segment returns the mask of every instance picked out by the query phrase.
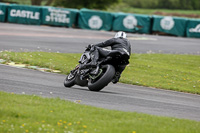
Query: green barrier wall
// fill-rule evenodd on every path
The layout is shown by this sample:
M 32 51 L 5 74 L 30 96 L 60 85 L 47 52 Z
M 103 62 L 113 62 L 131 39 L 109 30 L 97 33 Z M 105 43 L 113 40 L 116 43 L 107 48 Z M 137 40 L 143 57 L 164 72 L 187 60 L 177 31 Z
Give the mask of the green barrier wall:
M 42 7 L 42 23 L 48 25 L 62 26 L 69 27 L 73 27 L 71 26 L 76 25 L 76 19 L 78 14 L 78 10 L 74 9 L 61 8 L 49 7 Z
M 131 32 L 146 33 L 150 33 L 151 31 L 151 17 L 146 15 L 131 14 L 119 13 L 114 13 L 115 18 L 114 19 L 113 26 L 113 30 L 116 31 L 122 31 Z
M 161 16 L 153 16 L 153 26 L 152 30 L 155 31 L 157 31 L 166 33 L 178 36 L 185 36 L 186 31 L 186 27 L 187 21 L 189 19 L 175 17 L 165 16 L 167 17 Z
M 14 23 L 29 24 L 40 25 L 41 23 L 41 18 L 40 20 L 41 14 L 41 8 L 39 7 L 34 6 L 30 6 L 14 5 L 10 5 L 8 8 L 8 22 Z
M 83 29 L 101 30 L 105 30 L 108 31 L 112 29 L 112 25 L 114 16 L 111 13 L 107 12 L 97 11 L 85 9 L 81 9 L 79 13 L 78 22 L 78 26 Z
M 74 27 L 72 26 L 77 27 L 78 26 L 78 22 L 79 10 L 75 9 L 69 9 L 70 11 L 70 23 L 69 27 Z
M 196 37 L 200 38 L 200 19 L 189 19 L 187 25 L 186 33 L 187 37 Z
M 7 14 L 7 8 L 8 6 L 6 4 L 0 3 L 0 22 L 5 22 Z
M 102 30 L 111 31 L 109 30 L 120 31 L 133 32 L 149 34 L 153 31 L 156 32 L 161 32 L 173 35 L 179 36 L 196 37 L 200 38 L 200 19 L 189 19 L 177 17 L 163 16 L 155 16 L 157 15 L 152 16 L 135 14 L 121 13 L 111 13 L 107 12 L 84 9 L 79 10 L 75 9 L 64 8 L 46 7 L 29 6 L 10 4 L 12 5 L 8 5 L 4 3 L 0 3 L 0 22 L 4 22 L 7 21 L 13 23 L 30 24 L 39 25 L 41 24 L 59 26 L 72 27 L 77 26 L 83 29 Z

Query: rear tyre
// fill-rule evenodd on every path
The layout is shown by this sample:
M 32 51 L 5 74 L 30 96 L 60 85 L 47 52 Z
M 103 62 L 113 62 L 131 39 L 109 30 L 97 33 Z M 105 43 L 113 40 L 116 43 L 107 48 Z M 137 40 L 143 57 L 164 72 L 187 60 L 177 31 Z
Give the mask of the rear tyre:
M 115 68 L 111 65 L 105 65 L 101 68 L 99 68 L 103 70 L 102 74 L 100 76 L 96 81 L 92 80 L 88 82 L 88 87 L 90 91 L 99 91 L 109 84 L 112 80 L 115 74 Z
M 71 74 L 67 75 L 66 79 L 64 81 L 64 86 L 67 87 L 73 87 L 71 86 L 75 85 L 75 78 L 76 76 L 70 73 Z

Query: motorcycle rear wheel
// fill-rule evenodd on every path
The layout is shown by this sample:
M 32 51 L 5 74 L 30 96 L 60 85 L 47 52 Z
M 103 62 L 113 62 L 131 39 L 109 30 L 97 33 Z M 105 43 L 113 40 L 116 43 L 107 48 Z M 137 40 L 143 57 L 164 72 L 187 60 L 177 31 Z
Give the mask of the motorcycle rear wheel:
M 111 65 L 105 65 L 101 68 L 103 71 L 103 72 L 99 79 L 93 82 L 92 80 L 88 82 L 88 87 L 90 91 L 99 91 L 101 90 L 111 82 L 115 74 L 115 68 Z

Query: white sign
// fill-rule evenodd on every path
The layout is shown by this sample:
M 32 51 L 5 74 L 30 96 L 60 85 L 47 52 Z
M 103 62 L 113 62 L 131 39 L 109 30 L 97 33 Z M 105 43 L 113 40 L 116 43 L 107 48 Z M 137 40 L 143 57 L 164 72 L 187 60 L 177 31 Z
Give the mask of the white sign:
M 172 17 L 168 16 L 166 17 L 165 17 L 161 20 L 160 24 L 163 29 L 166 30 L 171 30 L 174 26 L 175 23 Z
M 24 10 L 20 10 L 12 9 L 10 12 L 10 16 L 15 17 L 27 18 L 39 20 L 40 18 L 39 19 L 40 13 L 41 12 L 36 12 Z
M 1 9 L 0 11 L 0 15 L 4 15 L 4 13 Z
M 102 27 L 103 23 L 102 19 L 98 16 L 95 15 L 91 17 L 88 21 L 89 27 L 92 29 L 100 29 Z
M 189 31 L 190 32 L 200 33 L 200 24 L 199 24 L 194 28 L 190 28 Z
M 130 15 L 126 17 L 123 19 L 123 24 L 125 28 L 130 29 L 134 29 L 135 26 L 137 26 L 137 20 L 134 16 Z
M 48 15 L 45 17 L 45 21 L 50 22 L 67 23 L 70 23 L 70 18 L 68 17 L 70 13 L 71 12 L 63 10 L 57 9 L 53 9 L 49 8 L 48 10 L 50 13 L 50 15 Z

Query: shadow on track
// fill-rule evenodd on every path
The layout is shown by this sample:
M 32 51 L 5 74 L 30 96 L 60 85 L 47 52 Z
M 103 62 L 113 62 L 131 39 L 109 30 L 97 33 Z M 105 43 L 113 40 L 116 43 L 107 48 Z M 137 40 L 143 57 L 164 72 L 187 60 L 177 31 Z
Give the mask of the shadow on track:
M 99 93 L 112 94 L 117 94 L 120 95 L 118 94 L 122 95 L 122 93 L 113 92 L 109 91 L 104 91 L 104 90 L 97 92 L 88 90 L 87 88 L 79 88 L 78 86 L 76 87 L 72 87 L 69 89 L 78 89 L 76 90 L 86 91 L 94 93 Z

